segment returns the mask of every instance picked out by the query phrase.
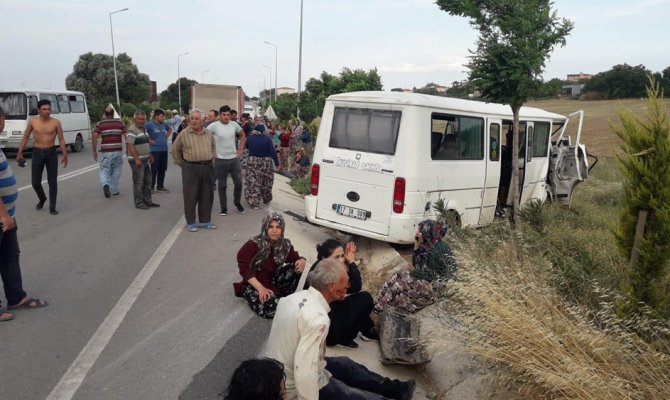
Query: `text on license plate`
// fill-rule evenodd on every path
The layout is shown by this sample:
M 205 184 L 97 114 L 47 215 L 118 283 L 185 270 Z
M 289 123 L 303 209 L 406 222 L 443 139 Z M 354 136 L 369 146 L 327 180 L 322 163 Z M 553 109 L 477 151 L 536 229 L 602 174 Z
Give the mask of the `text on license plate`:
M 354 218 L 362 220 L 367 220 L 367 211 L 360 209 L 342 205 L 338 203 L 336 210 L 336 214 L 344 216 Z

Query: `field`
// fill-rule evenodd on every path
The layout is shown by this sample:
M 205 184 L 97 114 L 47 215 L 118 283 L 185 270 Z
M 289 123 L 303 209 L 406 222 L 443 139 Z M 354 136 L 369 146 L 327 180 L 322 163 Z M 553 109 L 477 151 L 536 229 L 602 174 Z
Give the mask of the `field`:
M 614 126 L 621 126 L 617 111 L 620 106 L 631 110 L 637 115 L 641 115 L 647 104 L 646 99 L 603 100 L 599 101 L 586 101 L 567 99 L 554 99 L 550 100 L 531 101 L 525 105 L 535 107 L 565 115 L 581 109 L 585 111 L 581 141 L 586 144 L 588 152 L 598 157 L 610 157 L 615 155 L 618 150 L 620 141 L 610 127 L 610 123 Z M 670 99 L 665 99 L 666 107 L 670 114 Z

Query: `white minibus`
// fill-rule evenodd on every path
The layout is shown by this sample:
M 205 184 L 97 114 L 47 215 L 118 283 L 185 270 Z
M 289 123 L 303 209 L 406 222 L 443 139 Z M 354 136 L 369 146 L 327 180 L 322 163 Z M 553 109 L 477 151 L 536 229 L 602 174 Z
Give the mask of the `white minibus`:
M 17 90 L 0 90 L 0 105 L 4 109 L 6 122 L 5 129 L 0 134 L 0 146 L 9 149 L 18 149 L 20 142 L 28 124 L 28 120 L 38 115 L 37 104 L 39 100 L 50 100 L 52 108 L 52 117 L 57 118 L 61 123 L 65 140 L 71 151 L 78 152 L 84 147 L 84 141 L 90 140 L 90 123 L 87 105 L 84 94 L 80 92 L 63 90 L 31 90 L 19 89 Z M 32 148 L 32 135 L 26 148 Z M 59 145 L 58 138 L 55 145 Z
M 417 223 L 424 219 L 435 217 L 434 205 L 441 198 L 456 224 L 462 226 L 479 226 L 492 223 L 498 212 L 511 205 L 512 195 L 510 189 L 512 166 L 512 111 L 507 105 L 418 94 L 380 91 L 344 93 L 331 96 L 326 101 L 314 151 L 309 195 L 305 197 L 306 217 L 310 222 L 349 233 L 395 243 L 413 243 Z M 524 106 L 520 112 L 519 164 L 520 168 L 521 204 L 537 199 L 544 201 L 547 197 L 570 205 L 574 186 L 588 176 L 588 166 L 585 147 L 579 141 L 583 111 L 566 116 Z M 571 117 L 580 117 L 574 144 L 565 130 Z

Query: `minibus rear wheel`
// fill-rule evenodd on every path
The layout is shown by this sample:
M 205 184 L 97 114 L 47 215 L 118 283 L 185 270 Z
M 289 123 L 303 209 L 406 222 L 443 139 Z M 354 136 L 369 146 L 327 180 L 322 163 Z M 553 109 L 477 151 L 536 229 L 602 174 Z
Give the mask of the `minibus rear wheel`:
M 80 152 L 83 148 L 83 139 L 81 135 L 82 134 L 78 134 L 75 140 L 75 144 L 70 144 L 70 150 L 75 153 L 76 153 Z

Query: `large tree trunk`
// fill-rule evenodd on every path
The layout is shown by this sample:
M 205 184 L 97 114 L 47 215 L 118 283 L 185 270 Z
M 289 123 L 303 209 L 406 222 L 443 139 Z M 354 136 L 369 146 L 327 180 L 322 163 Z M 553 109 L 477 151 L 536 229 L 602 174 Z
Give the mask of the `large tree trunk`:
M 520 199 L 519 174 L 519 116 L 520 106 L 512 106 L 513 116 L 513 128 L 512 151 L 512 178 L 510 188 L 512 191 L 512 204 L 513 208 L 512 215 L 512 220 L 516 227 L 520 226 L 516 222 L 518 215 L 520 205 L 519 203 Z

